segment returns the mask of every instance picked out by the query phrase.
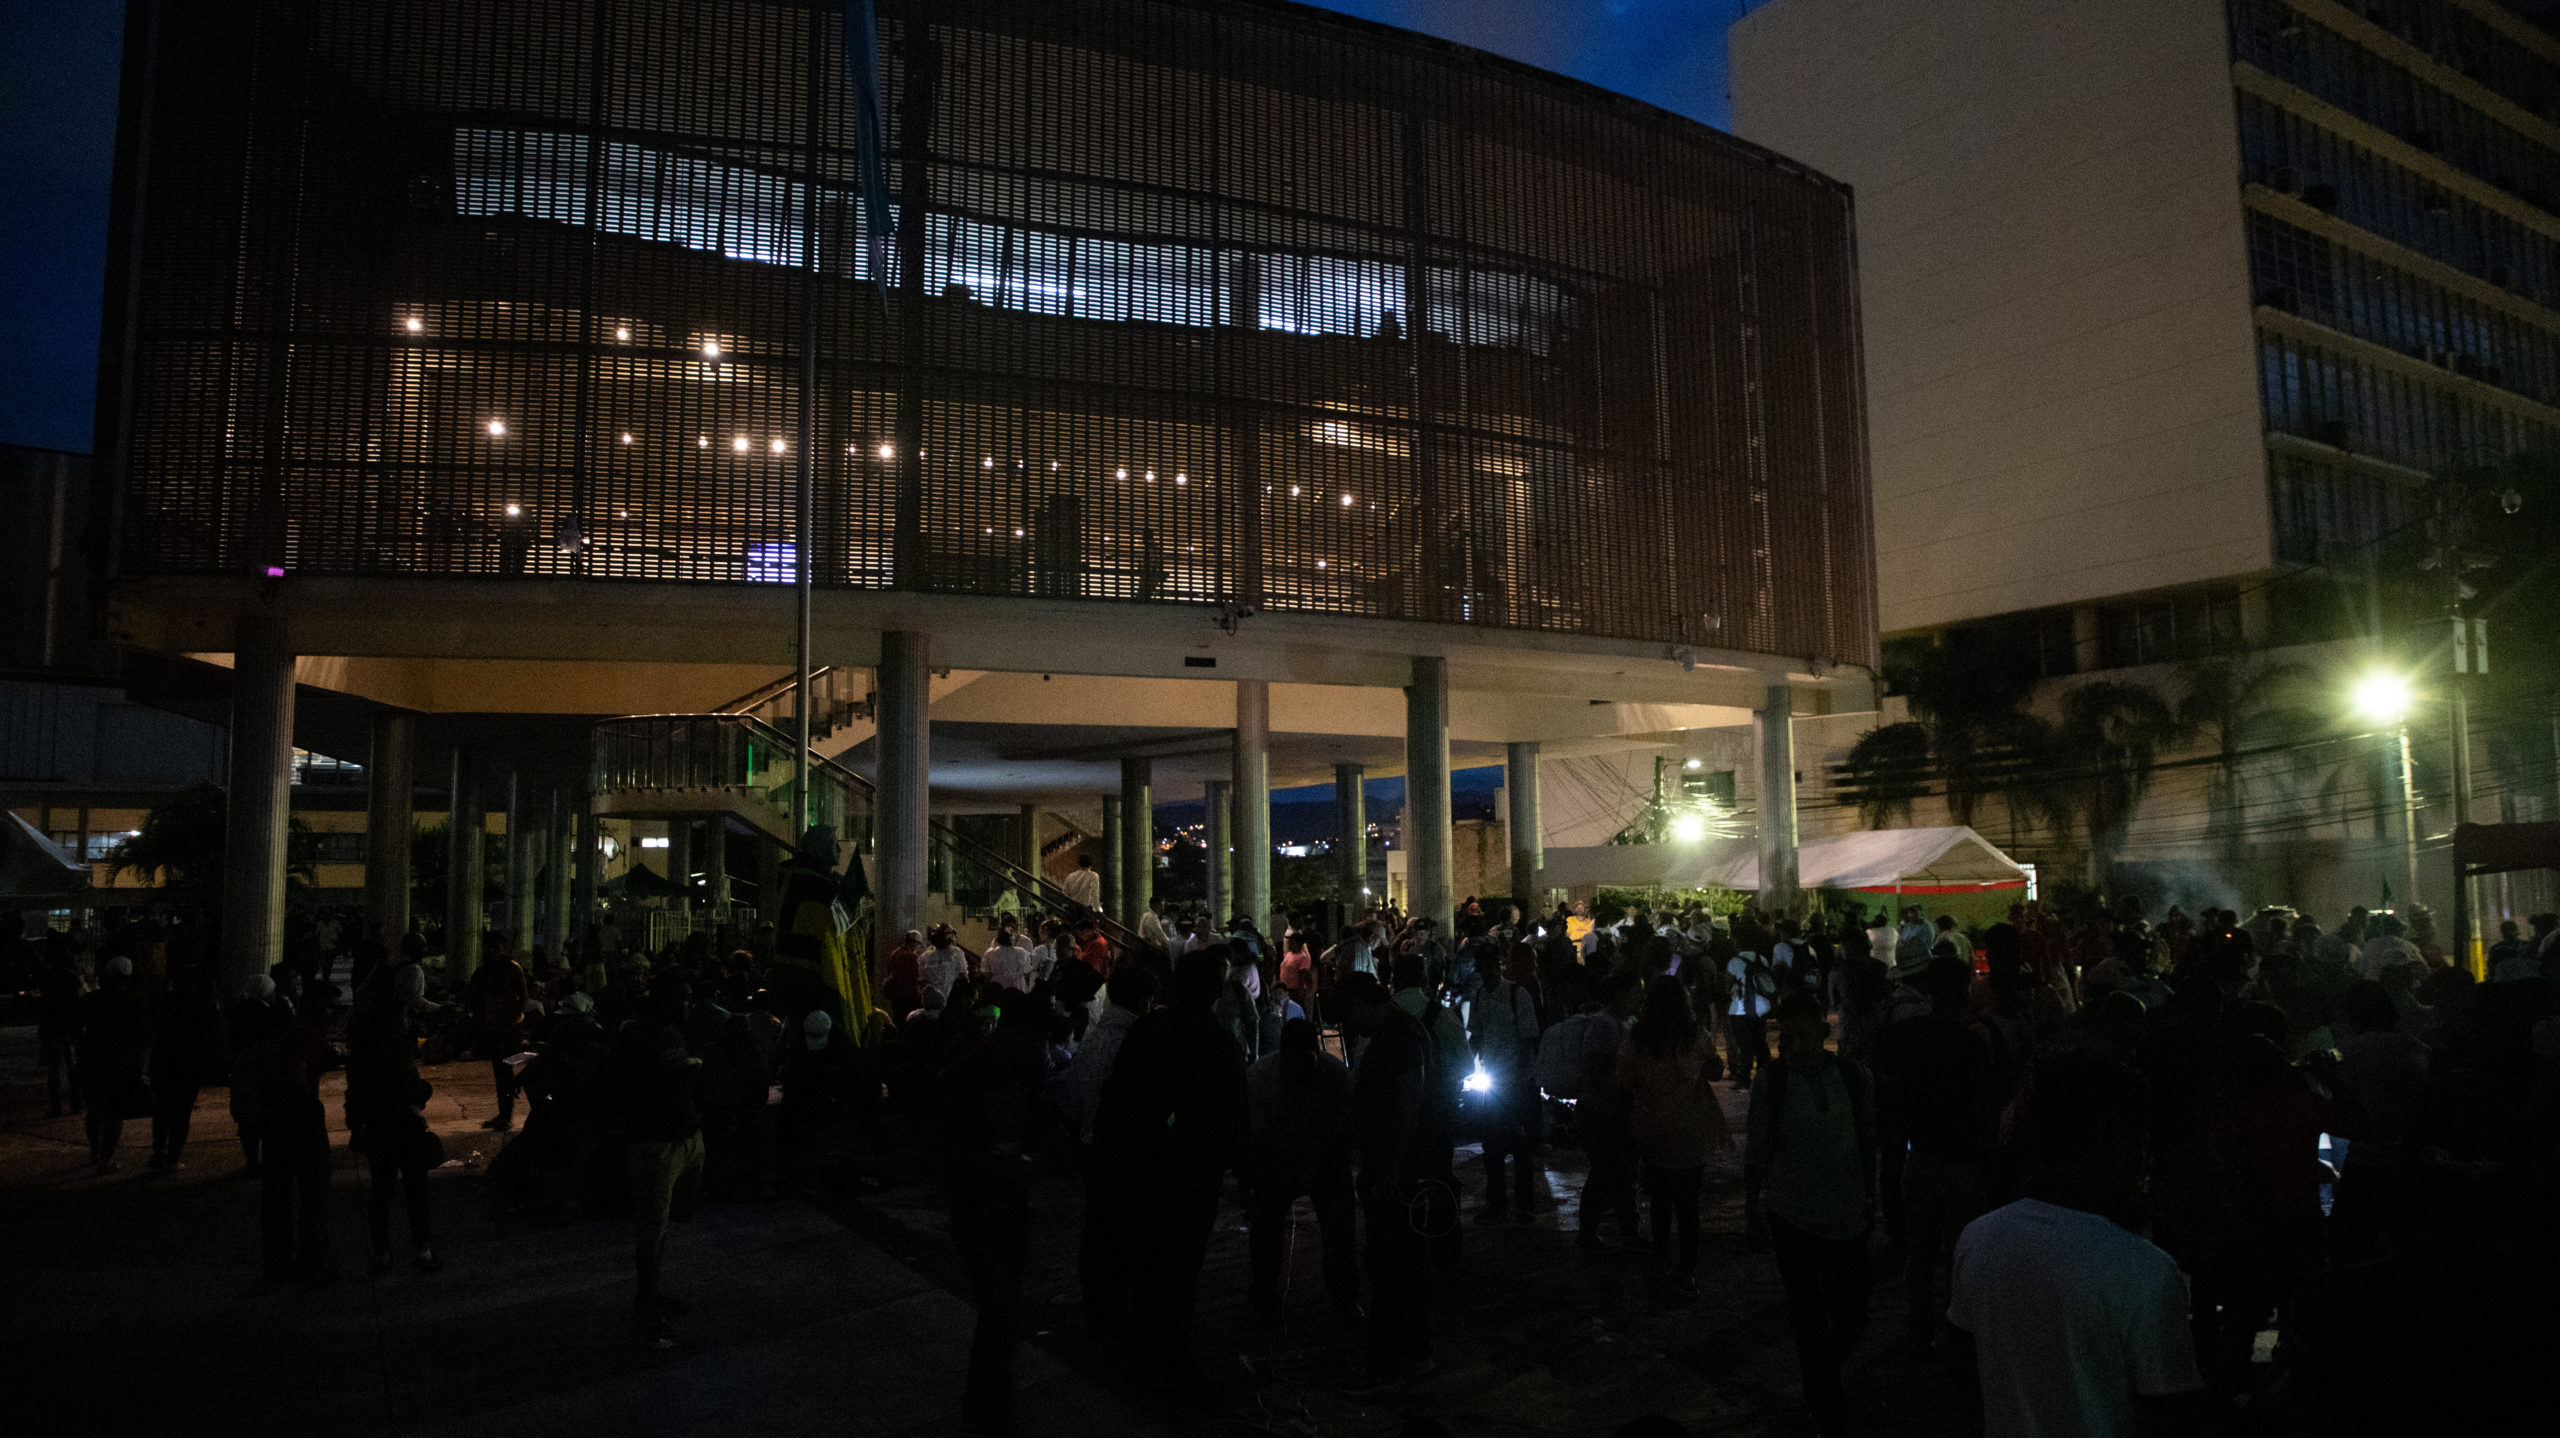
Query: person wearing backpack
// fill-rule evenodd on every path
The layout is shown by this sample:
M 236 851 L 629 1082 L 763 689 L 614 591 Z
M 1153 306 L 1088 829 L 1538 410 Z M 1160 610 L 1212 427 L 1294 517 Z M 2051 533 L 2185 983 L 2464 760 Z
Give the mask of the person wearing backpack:
M 1478 1222 L 1497 1222 L 1509 1211 L 1519 1224 L 1534 1222 L 1533 1195 L 1539 1177 L 1532 1124 L 1538 1095 L 1535 1064 L 1540 1028 L 1534 999 L 1525 988 L 1507 979 L 1500 947 L 1489 945 L 1478 950 L 1477 969 L 1482 982 L 1468 1008 L 1467 1030 L 1476 1065 L 1488 1076 L 1490 1088 L 1475 1094 L 1472 1101 L 1480 1113 L 1486 1182 L 1485 1205 Z M 1516 1212 L 1504 1183 L 1506 1160 L 1511 1161 Z
M 1872 1082 L 1864 1066 L 1828 1052 L 1829 1021 L 1821 1001 L 1807 992 L 1788 995 L 1776 1008 L 1782 1050 L 1752 1098 L 1747 1125 L 1745 1192 L 1747 1230 L 1774 1249 L 1808 1400 L 1824 1438 L 1846 1431 L 1841 1366 L 1867 1323 L 1871 1281 L 1866 1245 L 1872 1222 L 1877 1145 Z
M 1745 949 L 1735 952 L 1723 967 L 1730 984 L 1726 1003 L 1729 1073 L 1736 1090 L 1749 1090 L 1756 1071 L 1765 1070 L 1771 1062 L 1767 1043 L 1767 1019 L 1778 990 L 1777 976 L 1756 950 Z

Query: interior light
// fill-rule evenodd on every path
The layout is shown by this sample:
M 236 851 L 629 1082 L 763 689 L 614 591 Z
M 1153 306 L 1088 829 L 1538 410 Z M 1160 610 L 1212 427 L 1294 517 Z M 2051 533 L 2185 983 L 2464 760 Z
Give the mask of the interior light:
M 706 340 L 701 351 L 706 359 L 717 360 L 721 354 L 720 345 L 714 340 Z
M 749 449 L 749 439 L 741 434 L 733 439 L 733 451 L 743 453 Z
M 620 341 L 629 341 L 631 337 L 631 332 L 628 327 L 618 327 L 615 334 L 615 338 Z
M 1314 566 L 1320 570 L 1327 568 L 1327 561 L 1319 559 Z
M 1175 478 L 1176 485 L 1187 485 L 1187 475 L 1178 472 Z
M 1115 471 L 1115 477 L 1120 480 L 1126 480 L 1128 477 L 1128 471 L 1124 468 L 1120 468 Z
M 505 514 L 511 518 L 521 517 L 522 511 L 520 504 L 510 502 L 505 507 Z
M 1706 838 L 1707 825 L 1704 817 L 1694 813 L 1681 815 L 1673 821 L 1671 828 L 1672 838 L 1683 843 L 1696 843 Z
M 1353 507 L 1355 503 L 1354 495 L 1344 494 L 1341 498 L 1340 502 L 1342 507 Z
M 1703 768 L 1703 760 L 1691 756 L 1684 761 L 1684 769 L 1690 771 L 1696 771 Z
M 1050 461 L 1048 465 L 1049 470 L 1055 472 L 1059 467 L 1059 462 L 1055 461 Z
M 487 422 L 487 432 L 494 437 L 504 436 L 506 430 L 503 420 L 493 419 Z
M 405 326 L 408 332 L 415 334 L 423 332 L 423 322 L 420 318 L 412 316 L 406 319 Z
M 885 443 L 878 446 L 877 457 L 882 460 L 890 460 L 895 458 L 895 449 L 893 445 Z
M 627 445 L 634 443 L 633 435 L 629 432 L 625 432 L 620 435 L 620 443 Z
M 1156 481 L 1156 473 L 1152 470 L 1147 470 L 1144 475 L 1146 482 L 1152 483 Z
M 707 435 L 698 437 L 698 448 L 708 448 L 709 443 Z
M 1293 497 L 1299 497 L 1302 492 L 1302 487 L 1298 485 L 1293 484 L 1290 489 L 1290 495 Z
M 787 442 L 780 438 L 774 438 L 770 444 L 771 452 L 778 455 L 787 452 Z
M 1020 528 L 1013 529 L 1013 537 L 1018 538 L 1024 537 L 1025 531 Z
M 982 469 L 987 469 L 991 470 L 994 466 L 994 461 L 991 455 L 982 459 Z

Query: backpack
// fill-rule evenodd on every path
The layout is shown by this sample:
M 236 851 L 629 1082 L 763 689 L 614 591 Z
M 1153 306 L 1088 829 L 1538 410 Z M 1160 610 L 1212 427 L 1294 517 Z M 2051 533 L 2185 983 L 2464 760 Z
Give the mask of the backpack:
M 1775 971 L 1763 956 L 1754 951 L 1746 951 L 1739 955 L 1745 963 L 1747 980 L 1754 992 L 1763 998 L 1773 998 L 1779 993 L 1779 984 Z

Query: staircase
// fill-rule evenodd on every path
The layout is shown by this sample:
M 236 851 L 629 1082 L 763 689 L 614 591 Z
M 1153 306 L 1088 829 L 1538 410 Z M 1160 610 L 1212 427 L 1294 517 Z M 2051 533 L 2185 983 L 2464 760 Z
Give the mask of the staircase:
M 599 722 L 593 729 L 591 779 L 599 814 L 731 816 L 773 839 L 796 844 L 800 831 L 796 820 L 802 783 L 795 740 L 752 712 L 633 716 Z M 982 891 L 1014 890 L 1030 911 L 1063 916 L 1075 905 L 1062 889 L 936 818 L 929 823 L 931 843 L 947 858 L 946 889 L 957 890 L 964 876 Z M 860 854 L 872 853 L 876 813 L 874 785 L 847 767 L 814 752 L 808 782 L 814 823 L 828 825 Z M 1160 949 L 1106 916 L 1098 916 L 1104 933 L 1127 952 L 1162 957 Z M 749 696 L 759 707 L 777 702 L 767 696 Z M 780 701 L 788 713 L 788 690 Z

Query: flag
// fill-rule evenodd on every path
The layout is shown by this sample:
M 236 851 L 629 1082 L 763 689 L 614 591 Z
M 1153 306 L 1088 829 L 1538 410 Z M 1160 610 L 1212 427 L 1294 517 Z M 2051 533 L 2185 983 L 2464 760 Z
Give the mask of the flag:
M 889 254 L 895 230 L 885 173 L 885 114 L 881 82 L 880 54 L 874 0 L 845 0 L 841 31 L 851 92 L 857 184 L 860 196 L 861 224 L 871 277 L 885 301 L 888 280 Z

